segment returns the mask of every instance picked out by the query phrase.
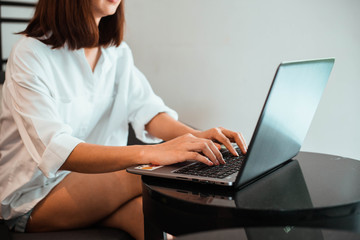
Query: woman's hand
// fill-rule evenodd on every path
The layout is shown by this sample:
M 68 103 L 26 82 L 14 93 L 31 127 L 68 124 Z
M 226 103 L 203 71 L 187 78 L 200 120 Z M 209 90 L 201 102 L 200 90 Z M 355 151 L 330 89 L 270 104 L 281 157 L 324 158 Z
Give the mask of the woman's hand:
M 143 153 L 143 157 L 152 164 L 159 165 L 168 165 L 189 160 L 196 160 L 210 166 L 214 165 L 218 165 L 225 162 L 215 143 L 209 139 L 195 137 L 195 136 L 189 133 L 184 135 L 163 143 L 155 145 L 150 145 L 145 147 Z
M 228 130 L 224 128 L 220 127 L 216 128 L 213 128 L 208 130 L 195 133 L 193 134 L 197 137 L 209 139 L 217 142 L 217 143 L 223 144 L 233 155 L 238 156 L 238 154 L 231 143 L 233 142 L 237 144 L 241 150 L 241 151 L 244 155 L 247 151 L 247 147 L 246 142 L 241 133 Z M 218 148 L 219 147 L 221 145 L 217 144 Z
M 186 134 L 161 144 L 148 146 L 144 149 L 143 156 L 145 158 L 153 164 L 158 165 L 168 165 L 189 160 L 196 160 L 210 166 L 215 165 L 224 164 L 225 162 L 219 150 L 222 143 L 233 155 L 238 156 L 238 154 L 230 142 L 236 142 L 239 146 L 242 152 L 246 154 L 247 147 L 244 139 L 240 133 L 235 132 L 222 128 L 213 128 L 206 131 L 198 131 L 191 134 Z

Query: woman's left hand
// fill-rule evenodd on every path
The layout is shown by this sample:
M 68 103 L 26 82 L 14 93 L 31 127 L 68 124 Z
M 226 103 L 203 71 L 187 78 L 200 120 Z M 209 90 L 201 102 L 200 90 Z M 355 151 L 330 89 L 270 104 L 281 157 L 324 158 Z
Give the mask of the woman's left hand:
M 220 127 L 216 127 L 218 128 L 212 128 L 208 130 L 204 131 L 200 131 L 192 134 L 197 137 L 209 139 L 215 141 L 215 143 L 220 149 L 220 145 L 217 143 L 223 144 L 233 155 L 238 156 L 238 154 L 235 149 L 231 143 L 233 142 L 237 144 L 241 150 L 241 151 L 244 155 L 247 151 L 247 147 L 246 142 L 244 138 L 240 132 L 236 132 Z

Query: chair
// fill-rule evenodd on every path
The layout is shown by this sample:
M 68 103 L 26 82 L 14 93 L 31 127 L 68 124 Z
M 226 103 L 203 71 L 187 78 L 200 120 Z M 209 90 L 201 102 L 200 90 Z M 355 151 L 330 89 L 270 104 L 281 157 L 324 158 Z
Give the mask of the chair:
M 10 232 L 9 230 L 2 220 L 0 222 L 0 239 L 3 240 L 13 239 L 14 240 L 46 240 L 50 239 L 55 240 L 65 239 L 70 240 L 79 240 L 83 239 L 90 240 L 129 240 L 133 239 L 129 234 L 121 230 L 112 228 L 108 228 L 96 226 L 87 228 L 68 231 L 51 232 L 39 233 L 20 233 Z M 11 24 L 16 23 L 27 23 L 30 19 L 6 18 L 1 15 L 1 9 L 3 6 L 8 7 L 31 8 L 35 7 L 35 3 L 16 2 L 4 1 L 0 1 L 0 41 L 2 38 L 2 23 L 9 23 Z M 2 94 L 2 85 L 5 80 L 5 75 L 4 66 L 8 59 L 3 57 L 3 45 L 1 40 L 0 43 L 0 54 L 1 58 L 0 77 L 0 101 Z M 136 139 L 136 138 L 134 133 L 130 125 L 129 140 L 129 144 L 142 144 L 142 142 Z M 1 104 L 0 106 L 0 114 L 1 112 Z

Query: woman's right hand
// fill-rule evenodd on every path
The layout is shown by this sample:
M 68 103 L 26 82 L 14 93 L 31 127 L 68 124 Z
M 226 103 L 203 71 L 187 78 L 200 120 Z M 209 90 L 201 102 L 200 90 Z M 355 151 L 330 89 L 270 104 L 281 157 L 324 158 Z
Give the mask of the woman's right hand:
M 195 136 L 189 133 L 168 141 L 161 144 L 154 145 L 150 145 L 144 148 L 143 157 L 152 164 L 157 165 L 168 165 L 189 160 L 195 160 L 203 163 L 210 166 L 215 165 L 223 164 L 225 163 L 221 154 L 218 148 L 213 141 L 208 139 L 195 137 Z

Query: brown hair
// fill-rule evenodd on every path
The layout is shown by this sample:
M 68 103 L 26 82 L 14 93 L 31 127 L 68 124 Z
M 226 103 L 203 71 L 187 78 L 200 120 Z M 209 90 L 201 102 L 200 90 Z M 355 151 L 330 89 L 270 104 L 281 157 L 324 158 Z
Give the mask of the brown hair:
M 98 26 L 97 26 L 92 13 L 91 4 L 91 0 L 39 0 L 36 6 L 35 14 L 26 29 L 19 34 L 24 34 L 29 37 L 33 37 L 54 48 L 62 48 L 66 43 L 70 50 L 74 50 L 86 47 L 107 46 L 112 45 L 119 46 L 123 39 L 125 22 L 124 11 L 124 0 L 122 0 L 114 15 L 107 16 L 102 18 Z

